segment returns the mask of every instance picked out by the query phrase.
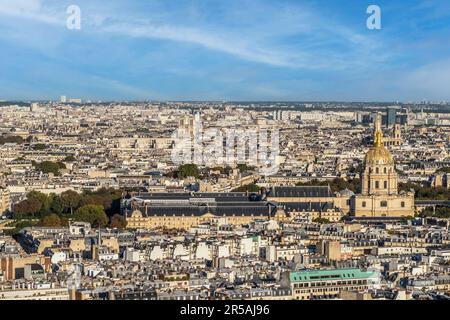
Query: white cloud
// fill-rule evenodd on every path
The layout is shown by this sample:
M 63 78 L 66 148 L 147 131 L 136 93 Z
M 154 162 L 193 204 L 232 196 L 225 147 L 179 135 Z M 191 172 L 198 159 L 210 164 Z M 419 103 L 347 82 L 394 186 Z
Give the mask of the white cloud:
M 321 13 L 317 13 L 310 9 L 297 6 L 287 6 L 274 3 L 270 4 L 250 1 L 245 12 L 232 5 L 226 10 L 225 26 L 213 22 L 195 21 L 185 22 L 182 8 L 175 13 L 167 12 L 158 12 L 155 16 L 158 21 L 152 21 L 152 16 L 156 13 L 150 12 L 149 18 L 143 18 L 137 13 L 122 14 L 117 8 L 104 12 L 104 8 L 96 6 L 96 2 L 91 2 L 80 5 L 82 9 L 82 28 L 94 33 L 105 33 L 147 39 L 160 39 L 197 45 L 212 50 L 225 53 L 245 60 L 273 66 L 304 69 L 329 69 L 338 70 L 347 69 L 353 65 L 362 68 L 369 66 L 372 59 L 379 59 L 380 55 L 368 50 L 374 48 L 373 43 L 364 36 L 322 17 Z M 59 26 L 65 25 L 65 10 L 51 5 L 45 0 L 0 0 L 0 15 L 7 15 Z M 339 50 L 330 52 L 331 48 L 323 48 L 329 40 L 342 42 L 352 48 L 344 54 L 339 54 Z M 295 44 L 291 44 L 286 38 L 297 37 Z M 228 23 L 234 26 L 228 29 Z
M 150 25 L 114 24 L 100 28 L 102 31 L 112 33 L 126 35 L 134 37 L 164 39 L 174 41 L 192 43 L 210 49 L 227 53 L 251 61 L 264 63 L 277 66 L 283 66 L 294 67 L 295 65 L 290 62 L 288 56 L 285 54 L 264 48 L 259 48 L 255 45 L 250 44 L 235 38 L 207 33 L 197 29 L 185 27 L 179 27 L 164 25 L 160 26 Z
M 0 15 L 4 15 L 17 18 L 28 19 L 39 22 L 48 24 L 57 25 L 62 25 L 65 23 L 64 16 L 60 15 L 63 19 L 59 18 L 55 11 L 53 11 L 48 8 L 43 6 L 42 0 L 0 0 Z

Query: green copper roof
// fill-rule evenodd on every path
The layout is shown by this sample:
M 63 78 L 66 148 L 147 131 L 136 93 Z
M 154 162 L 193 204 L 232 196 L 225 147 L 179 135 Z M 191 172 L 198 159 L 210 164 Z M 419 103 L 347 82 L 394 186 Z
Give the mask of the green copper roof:
M 374 272 L 361 271 L 360 269 L 356 268 L 349 269 L 344 269 L 322 270 L 309 270 L 294 272 L 290 272 L 290 281 L 293 282 L 319 281 L 334 280 L 340 280 L 355 279 L 368 278 L 374 275 Z

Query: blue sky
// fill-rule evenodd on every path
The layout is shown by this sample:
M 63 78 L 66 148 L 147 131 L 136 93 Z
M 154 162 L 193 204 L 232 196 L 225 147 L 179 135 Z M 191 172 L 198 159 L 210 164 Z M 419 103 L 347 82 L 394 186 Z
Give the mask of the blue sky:
M 88 0 L 0 0 L 0 99 L 56 99 L 61 95 L 97 100 L 153 99 L 158 100 L 304 100 L 387 101 L 450 100 L 450 0 L 385 0 L 320 0 L 312 1 L 290 0 Z M 382 13 L 382 30 L 370 30 L 366 28 L 367 7 L 372 4 L 380 6 Z M 78 5 L 81 10 L 81 30 L 66 29 L 67 9 L 68 5 Z

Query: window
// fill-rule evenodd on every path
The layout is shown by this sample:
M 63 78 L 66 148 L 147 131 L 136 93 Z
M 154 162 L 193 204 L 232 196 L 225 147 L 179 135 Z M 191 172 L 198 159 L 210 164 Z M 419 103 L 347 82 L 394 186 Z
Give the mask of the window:
M 387 201 L 381 201 L 380 206 L 383 207 L 387 207 L 388 205 L 387 206 Z
M 379 189 L 379 181 L 375 181 L 375 188 L 378 189 Z
M 401 207 L 404 208 L 405 207 L 405 203 L 403 200 L 401 203 Z
M 384 174 L 388 173 L 387 172 L 387 168 L 384 168 Z
M 366 206 L 366 201 L 363 201 L 362 203 L 362 207 L 365 208 Z
M 388 188 L 388 184 L 387 181 L 384 181 L 384 188 L 387 189 Z
M 376 174 L 380 173 L 379 172 L 379 168 L 377 166 L 376 170 Z

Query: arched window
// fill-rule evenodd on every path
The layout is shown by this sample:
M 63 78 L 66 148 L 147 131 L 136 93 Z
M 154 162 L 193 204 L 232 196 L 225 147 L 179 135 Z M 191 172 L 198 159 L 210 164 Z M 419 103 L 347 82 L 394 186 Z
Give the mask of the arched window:
M 387 172 L 387 168 L 385 166 L 384 170 L 384 174 L 388 173 Z

